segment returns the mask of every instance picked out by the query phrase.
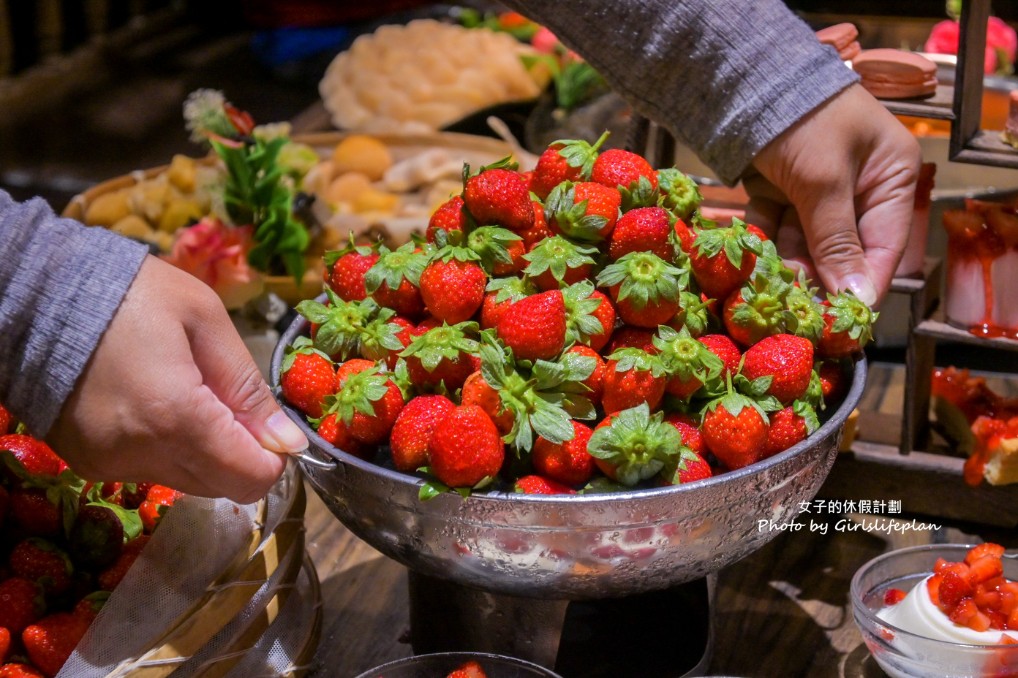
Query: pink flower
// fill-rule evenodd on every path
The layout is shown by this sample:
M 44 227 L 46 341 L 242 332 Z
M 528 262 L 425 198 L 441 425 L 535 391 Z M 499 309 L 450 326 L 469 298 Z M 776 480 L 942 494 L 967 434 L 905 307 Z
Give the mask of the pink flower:
M 263 284 L 262 276 L 248 265 L 247 255 L 253 244 L 251 227 L 230 227 L 214 217 L 206 217 L 193 226 L 181 230 L 171 252 L 165 259 L 175 266 L 193 275 L 210 286 L 222 300 L 227 309 L 238 309 L 261 292 Z
M 1018 33 L 998 17 L 989 17 L 987 28 L 987 42 L 984 57 L 984 73 L 991 74 L 999 71 L 1006 72 L 1018 56 Z M 957 54 L 960 28 L 958 21 L 946 20 L 938 23 L 934 26 L 924 47 L 925 52 L 944 54 Z M 1001 54 L 1007 63 L 998 63 L 998 58 Z

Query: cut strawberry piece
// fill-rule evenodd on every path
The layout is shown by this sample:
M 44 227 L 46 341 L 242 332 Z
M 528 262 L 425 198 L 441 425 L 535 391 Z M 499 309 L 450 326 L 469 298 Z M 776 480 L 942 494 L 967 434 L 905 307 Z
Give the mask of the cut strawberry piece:
M 895 588 L 891 588 L 885 591 L 883 600 L 885 605 L 894 605 L 902 601 L 906 597 L 906 593 L 900 589 Z

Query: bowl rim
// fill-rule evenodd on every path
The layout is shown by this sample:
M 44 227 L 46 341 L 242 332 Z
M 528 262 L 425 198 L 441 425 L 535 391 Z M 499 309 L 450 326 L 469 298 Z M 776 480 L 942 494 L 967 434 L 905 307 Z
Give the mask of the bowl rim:
M 939 643 L 948 647 L 956 647 L 962 649 L 998 651 L 1002 649 L 1018 654 L 1018 644 L 978 644 L 955 642 L 925 636 L 894 625 L 881 619 L 863 602 L 861 579 L 867 571 L 885 562 L 902 556 L 940 551 L 956 551 L 964 553 L 979 544 L 973 543 L 937 543 L 898 548 L 872 558 L 857 569 L 851 580 L 849 592 L 853 610 L 858 616 L 862 616 L 867 622 L 888 628 L 897 633 L 903 634 L 908 638 L 915 638 L 928 642 Z M 863 633 L 872 634 L 870 630 L 860 628 Z M 920 582 L 925 581 L 927 573 Z M 1005 630 L 1000 633 L 1006 633 L 1011 630 Z M 1007 552 L 1014 552 L 1011 548 Z
M 635 497 L 648 498 L 695 491 L 700 488 L 738 482 L 782 464 L 807 450 L 811 443 L 837 433 L 861 399 L 867 376 L 867 360 L 864 353 L 854 359 L 851 385 L 840 405 L 808 438 L 773 456 L 745 467 L 716 476 L 678 485 L 634 489 L 624 491 L 569 495 L 551 495 L 529 494 L 490 490 L 471 494 L 471 501 L 503 501 L 507 499 L 534 504 L 553 504 L 568 501 L 571 505 L 609 503 L 631 500 Z M 280 395 L 279 372 L 285 350 L 295 338 L 309 328 L 310 322 L 299 314 L 281 334 L 271 356 L 269 371 L 270 387 L 280 406 L 314 444 L 324 450 L 340 465 L 351 466 L 363 472 L 381 476 L 390 481 L 419 488 L 426 483 L 425 479 L 382 466 L 347 453 L 324 440 L 308 423 L 302 414 L 283 400 Z M 323 293 L 314 300 L 322 302 L 327 298 Z M 319 469 L 315 472 L 330 472 Z
M 381 672 L 396 668 L 400 668 L 417 660 L 434 658 L 438 660 L 447 659 L 458 661 L 476 660 L 480 661 L 491 660 L 506 661 L 516 665 L 520 668 L 526 668 L 543 672 L 550 678 L 554 677 L 561 678 L 559 674 L 545 667 L 523 659 L 496 653 L 464 650 L 462 651 L 432 652 L 420 654 L 416 654 L 390 661 L 357 674 L 356 678 L 376 678 Z

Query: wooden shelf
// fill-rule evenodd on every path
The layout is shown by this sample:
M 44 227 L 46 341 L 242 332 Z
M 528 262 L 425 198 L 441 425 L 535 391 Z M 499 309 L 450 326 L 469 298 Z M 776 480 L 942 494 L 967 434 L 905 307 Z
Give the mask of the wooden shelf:
M 985 347 L 989 349 L 996 349 L 1012 351 L 1018 351 L 1018 340 L 1003 338 L 979 336 L 936 320 L 928 319 L 917 324 L 914 330 L 916 334 L 932 338 Z
M 922 99 L 880 99 L 881 103 L 893 114 L 930 119 L 954 121 L 955 117 L 953 108 L 954 88 L 950 85 L 938 85 L 936 92 L 933 97 Z

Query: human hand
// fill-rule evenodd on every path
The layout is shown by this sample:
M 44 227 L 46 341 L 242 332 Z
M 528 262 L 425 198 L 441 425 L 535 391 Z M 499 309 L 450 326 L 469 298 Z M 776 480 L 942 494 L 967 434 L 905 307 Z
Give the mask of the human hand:
M 244 504 L 262 498 L 283 471 L 287 453 L 307 448 L 307 439 L 279 408 L 217 296 L 204 283 L 162 261 L 148 257 L 46 439 L 77 473 L 92 480 L 152 481 L 200 496 L 224 496 Z
M 912 221 L 915 187 L 921 163 L 920 147 L 910 133 L 876 100 L 859 85 L 852 85 L 796 123 L 764 148 L 754 159 L 753 168 L 742 180 L 750 198 L 746 219 L 762 228 L 790 264 L 802 266 L 811 278 L 820 280 L 829 291 L 849 289 L 871 306 L 877 304 L 889 289 L 892 278 L 905 247 Z

